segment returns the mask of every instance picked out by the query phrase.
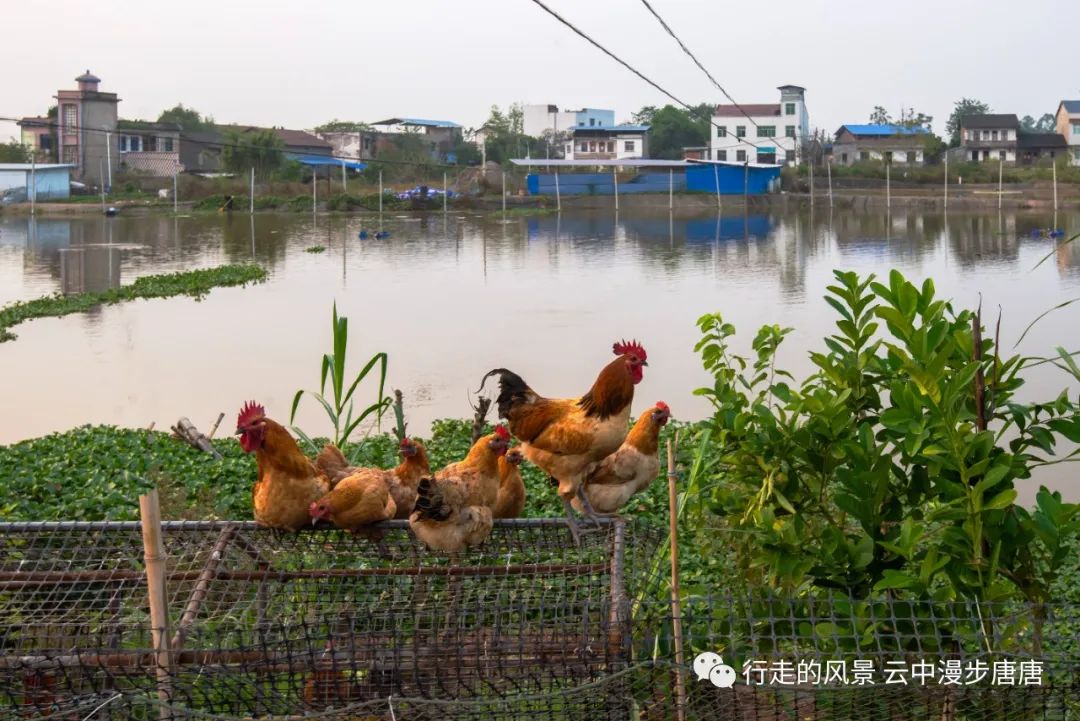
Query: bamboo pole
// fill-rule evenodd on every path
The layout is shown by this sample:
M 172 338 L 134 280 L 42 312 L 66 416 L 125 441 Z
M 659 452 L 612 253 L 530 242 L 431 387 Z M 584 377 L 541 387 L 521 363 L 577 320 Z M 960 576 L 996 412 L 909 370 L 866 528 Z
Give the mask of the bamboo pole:
M 317 212 L 317 189 L 318 183 L 317 170 L 313 170 L 312 184 L 313 190 L 313 214 Z
M 1055 212 L 1058 210 L 1058 190 L 1057 185 L 1056 158 L 1052 164 L 1053 186 L 1053 208 Z M 1055 223 L 1055 230 L 1056 228 L 1056 221 Z
M 502 193 L 501 200 L 502 208 L 502 212 L 505 213 L 506 211 L 506 174 L 503 170 L 501 174 Z
M 254 188 L 255 176 L 255 170 L 252 166 L 250 173 L 250 182 L 249 205 L 249 213 L 253 215 L 254 209 L 254 198 L 255 192 Z
M 561 213 L 561 195 L 559 183 L 559 177 L 558 170 L 556 167 L 555 174 L 555 185 L 557 201 L 557 210 Z
M 887 206 L 887 210 L 891 211 L 891 161 L 887 156 L 885 160 L 886 168 L 886 186 Z
M 831 178 L 831 158 L 826 161 L 827 174 L 829 207 L 833 209 L 833 192 Z
M 999 211 L 1002 207 L 1003 195 L 1003 159 L 999 158 L 999 176 L 998 199 L 998 207 Z
M 714 176 L 716 189 L 716 193 L 718 208 L 718 212 L 722 212 L 722 204 L 720 184 L 719 177 L 719 163 L 714 164 Z
M 448 189 L 447 174 L 448 173 L 444 172 L 443 183 L 443 211 L 445 214 L 448 210 L 448 202 L 447 193 Z
M 669 522 L 671 566 L 671 592 L 676 669 L 676 713 L 678 721 L 684 721 L 686 696 L 683 673 L 684 667 L 684 657 L 682 641 L 681 604 L 679 585 L 678 536 L 677 521 L 678 517 L 675 460 L 674 451 L 678 435 L 677 431 L 674 440 L 667 439 L 667 473 L 669 496 Z
M 178 174 L 174 171 L 173 180 L 173 186 L 174 214 L 178 213 L 178 199 L 177 195 L 178 189 L 178 185 L 177 180 Z
M 948 151 L 946 150 L 944 157 L 944 197 L 943 206 L 947 211 L 948 203 Z
M 669 211 L 673 210 L 673 169 L 669 169 Z
M 378 174 L 379 195 L 378 202 L 378 211 L 381 217 L 383 210 L 383 178 L 381 168 Z
M 172 714 L 168 707 L 171 701 L 171 659 L 166 587 L 166 560 L 161 527 L 161 518 L 158 492 L 156 488 L 139 497 L 141 529 L 143 539 L 147 586 L 151 619 L 151 628 L 156 660 L 156 672 L 158 680 L 158 694 L 163 704 L 159 709 L 159 719 L 172 719 Z
M 618 183 L 617 171 L 617 167 L 613 165 L 612 171 L 613 175 L 614 191 L 614 205 L 616 212 L 619 210 Z
M 37 190 L 36 181 L 36 150 L 31 156 L 31 171 L 29 189 L 29 193 L 28 193 L 31 206 L 31 216 L 35 215 L 36 209 L 36 194 Z

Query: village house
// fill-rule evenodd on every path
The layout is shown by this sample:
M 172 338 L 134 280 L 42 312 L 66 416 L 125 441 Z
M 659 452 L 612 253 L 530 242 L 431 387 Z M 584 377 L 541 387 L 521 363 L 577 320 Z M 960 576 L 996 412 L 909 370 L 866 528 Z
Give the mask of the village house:
M 1067 157 L 1069 148 L 1065 137 L 1058 133 L 1042 133 L 1021 131 L 1018 137 L 1017 150 L 1019 164 L 1030 165 L 1043 161 L 1050 162 L 1059 157 Z
M 58 123 L 56 157 L 62 164 L 73 165 L 73 178 L 95 185 L 111 182 L 112 173 L 117 167 L 118 159 L 111 149 L 112 138 L 117 126 L 119 97 L 114 93 L 101 92 L 99 88 L 101 79 L 87 71 L 75 79 L 78 85 L 76 90 L 59 90 L 55 96 L 58 106 Z
M 1080 167 L 1080 100 L 1062 100 L 1059 105 L 1056 116 L 1056 130 L 1066 141 L 1072 164 Z
M 577 126 L 573 128 L 570 139 L 564 145 L 564 158 L 573 160 L 648 159 L 648 133 L 651 126 L 645 125 L 622 124 L 609 126 Z
M 710 138 L 710 159 L 731 162 L 754 162 L 766 164 L 781 163 L 793 164 L 798 162 L 800 149 L 808 142 L 810 134 L 808 113 L 805 102 L 805 88 L 793 85 L 779 86 L 780 102 L 773 104 L 735 104 L 717 105 L 713 114 Z
M 976 114 L 961 117 L 961 146 L 965 160 L 970 162 L 1001 161 L 1008 163 L 1015 163 L 1017 159 L 1019 120 L 1015 114 Z
M 362 161 L 374 159 L 380 147 L 380 140 L 384 134 L 370 129 L 323 131 L 317 133 L 319 137 L 329 143 L 332 149 L 332 154 L 336 157 Z
M 918 165 L 925 163 L 925 144 L 930 134 L 924 127 L 913 127 L 891 124 L 845 124 L 837 130 L 832 150 L 833 162 L 840 165 L 851 165 L 858 162 L 877 161 L 898 164 Z
M 451 121 L 401 117 L 403 118 L 390 118 L 371 124 L 374 126 L 384 128 L 386 133 L 393 134 L 413 133 L 422 136 L 422 141 L 433 160 L 456 164 L 455 148 L 462 138 L 462 129 L 459 124 Z M 374 150 L 378 154 L 378 146 Z
M 35 161 L 39 163 L 50 162 L 56 162 L 56 123 L 54 118 L 34 116 L 20 119 L 16 123 L 20 129 L 20 143 L 24 146 L 30 148 L 34 155 Z
M 119 169 L 160 177 L 169 177 L 183 171 L 180 159 L 180 126 L 174 123 L 161 123 L 136 120 L 126 120 L 120 119 L 117 123 L 113 150 L 117 153 Z

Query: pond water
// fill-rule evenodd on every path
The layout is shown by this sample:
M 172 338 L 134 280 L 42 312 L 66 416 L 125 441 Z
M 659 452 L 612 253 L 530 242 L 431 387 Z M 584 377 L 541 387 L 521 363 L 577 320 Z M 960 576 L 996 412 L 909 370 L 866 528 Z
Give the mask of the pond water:
M 14 328 L 19 339 L 0 345 L 0 444 L 89 423 L 167 427 L 184 415 L 206 430 L 222 410 L 228 431 L 242 402 L 254 398 L 284 422 L 295 390 L 318 386 L 321 353 L 329 351 L 331 304 L 350 320 L 350 366 L 355 372 L 375 351 L 389 352 L 389 384 L 404 390 L 409 429 L 424 433 L 436 417 L 471 417 L 470 394 L 490 367 L 509 366 L 542 393 L 559 396 L 582 394 L 611 355 L 611 342 L 624 337 L 642 340 L 651 361 L 637 393 L 636 408 L 664 399 L 679 419 L 699 419 L 709 407 L 691 391 L 709 380 L 693 351 L 698 316 L 718 309 L 739 329 L 739 346 L 746 350 L 761 323 L 793 326 L 780 360 L 800 378 L 811 369 L 806 353 L 831 331 L 834 316 L 822 297 L 835 267 L 885 275 L 894 267 L 915 279 L 933 277 L 940 293 L 972 307 L 982 297 L 989 324 L 1002 307 L 1002 338 L 1010 345 L 1039 313 L 1080 294 L 1080 242 L 1062 248 L 1036 270 L 1034 266 L 1055 247 L 1052 240 L 1031 238 L 1032 228 L 1080 229 L 1080 214 L 930 214 L 910 209 L 876 213 L 822 210 L 718 217 L 592 211 L 533 217 L 468 214 L 333 216 L 289 215 L 157 217 L 0 218 L 0 304 L 49 294 L 116 287 L 148 274 L 251 261 L 269 268 L 269 282 L 254 287 L 216 289 L 200 302 L 187 298 L 134 301 L 64 318 L 32 320 Z M 1055 345 L 1080 348 L 1080 303 L 1050 315 L 1035 327 L 1017 350 L 1032 354 L 1051 354 Z M 1080 501 L 1078 474 L 1064 465 L 1037 478 Z M 1028 394 L 1046 397 L 1067 386 L 1067 377 L 1053 370 L 1029 379 Z M 297 423 L 313 434 L 328 432 L 324 413 L 313 404 L 303 408 Z M 359 240 L 361 230 L 390 230 L 390 238 Z M 357 391 L 363 405 L 374 399 L 374 385 Z M 327 246 L 323 254 L 304 252 L 313 244 Z

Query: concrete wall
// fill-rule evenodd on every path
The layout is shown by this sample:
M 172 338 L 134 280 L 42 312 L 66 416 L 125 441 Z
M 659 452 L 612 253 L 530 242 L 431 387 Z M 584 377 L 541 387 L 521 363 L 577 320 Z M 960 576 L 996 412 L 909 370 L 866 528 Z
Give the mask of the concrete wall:
M 179 152 L 166 152 L 141 151 L 137 152 L 126 152 L 121 155 L 122 164 L 126 169 L 148 174 L 159 177 L 169 177 L 183 170 L 179 158 Z
M 110 173 L 107 165 L 111 164 L 114 175 L 119 167 L 119 152 L 107 150 L 108 143 L 116 137 L 117 115 L 117 103 L 101 100 L 84 99 L 81 105 L 82 111 L 80 121 L 82 128 L 80 135 L 81 144 L 79 178 L 89 184 L 100 184 L 102 180 L 101 175 L 103 171 L 106 182 Z
M 900 144 L 892 144 L 885 142 L 864 142 L 854 141 L 833 144 L 832 155 L 835 163 L 839 165 L 851 165 L 858 162 L 863 161 L 862 153 L 868 153 L 868 160 L 875 161 L 884 161 L 888 152 L 892 152 L 892 161 L 894 165 L 908 165 L 908 152 L 915 152 L 914 164 L 923 164 L 925 160 L 923 146 L 907 146 Z
M 1080 166 L 1080 113 L 1072 114 L 1068 113 L 1063 105 L 1059 105 L 1059 109 L 1056 118 L 1056 131 L 1065 137 L 1066 141 L 1069 145 L 1069 153 L 1072 165 Z

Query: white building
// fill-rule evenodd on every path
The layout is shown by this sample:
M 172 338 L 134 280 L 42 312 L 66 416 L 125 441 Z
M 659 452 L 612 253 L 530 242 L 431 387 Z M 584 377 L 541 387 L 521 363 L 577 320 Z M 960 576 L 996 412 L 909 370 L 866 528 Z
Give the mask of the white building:
M 648 159 L 648 137 L 649 125 L 625 125 L 575 127 L 569 140 L 564 143 L 564 158 L 572 160 L 595 160 L 600 161 L 616 159 Z
M 564 134 L 576 128 L 589 127 L 611 127 L 615 125 L 614 110 L 588 108 L 572 111 L 560 111 L 557 105 L 525 105 L 523 109 L 523 133 L 531 137 L 543 137 L 545 133 Z
M 1064 137 L 1069 147 L 1070 158 L 1073 165 L 1080 166 L 1080 100 L 1064 100 L 1060 102 L 1056 117 L 1056 131 Z
M 729 162 L 784 163 L 798 163 L 802 148 L 810 138 L 809 117 L 805 102 L 805 88 L 793 85 L 779 86 L 780 103 L 771 104 L 717 105 L 712 120 L 709 159 Z

